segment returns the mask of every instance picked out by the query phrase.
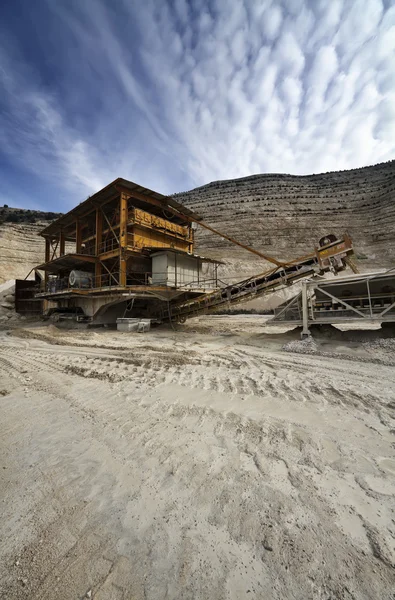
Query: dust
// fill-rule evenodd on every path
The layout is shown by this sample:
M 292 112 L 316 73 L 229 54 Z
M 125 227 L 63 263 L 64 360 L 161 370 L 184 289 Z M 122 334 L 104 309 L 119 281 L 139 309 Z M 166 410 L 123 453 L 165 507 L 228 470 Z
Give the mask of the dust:
M 366 335 L 361 344 L 335 332 L 301 343 L 298 331 L 266 329 L 264 318 L 231 317 L 206 317 L 176 331 L 155 329 L 147 335 L 127 335 L 112 331 L 68 331 L 41 324 L 14 329 L 11 335 L 0 334 L 0 351 L 2 423 L 0 483 L 2 515 L 0 526 L 0 597 L 39 600 L 91 598 L 99 600 L 129 598 L 155 600 L 163 597 L 224 600 L 229 597 L 259 599 L 269 596 L 275 600 L 316 598 L 391 599 L 395 585 L 393 478 L 395 473 L 394 406 L 395 370 L 384 362 L 393 350 L 393 339 Z M 281 350 L 285 344 L 306 349 L 304 353 Z

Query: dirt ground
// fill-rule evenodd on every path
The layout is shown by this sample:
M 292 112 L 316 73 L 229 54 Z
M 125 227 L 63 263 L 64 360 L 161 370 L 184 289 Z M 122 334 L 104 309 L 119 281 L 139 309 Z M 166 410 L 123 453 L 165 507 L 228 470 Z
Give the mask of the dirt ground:
M 393 600 L 395 596 L 395 368 L 395 338 L 383 337 L 381 331 L 327 332 L 312 342 L 299 342 L 299 332 L 265 326 L 265 317 L 214 317 L 197 318 L 176 329 L 156 329 L 144 334 L 124 334 L 108 330 L 67 331 L 50 325 L 24 323 L 0 332 L 0 400 L 1 404 L 0 487 L 0 598 L 43 600 L 93 598 L 97 600 L 221 599 L 320 600 Z

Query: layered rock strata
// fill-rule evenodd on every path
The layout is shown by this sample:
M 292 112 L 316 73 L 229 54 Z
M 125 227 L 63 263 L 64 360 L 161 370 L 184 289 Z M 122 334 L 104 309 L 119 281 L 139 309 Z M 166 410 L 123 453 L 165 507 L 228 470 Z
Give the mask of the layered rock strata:
M 247 245 L 281 259 L 293 259 L 312 251 L 320 238 L 327 233 L 333 232 L 339 235 L 347 231 L 352 236 L 361 270 L 395 266 L 395 161 L 359 169 L 306 176 L 270 174 L 255 175 L 235 180 L 217 181 L 184 193 L 176 194 L 176 199 L 201 215 L 208 224 Z M 257 271 L 263 263 L 252 255 L 199 227 L 196 236 L 196 251 L 211 257 L 225 260 L 228 264 L 227 275 L 241 276 Z

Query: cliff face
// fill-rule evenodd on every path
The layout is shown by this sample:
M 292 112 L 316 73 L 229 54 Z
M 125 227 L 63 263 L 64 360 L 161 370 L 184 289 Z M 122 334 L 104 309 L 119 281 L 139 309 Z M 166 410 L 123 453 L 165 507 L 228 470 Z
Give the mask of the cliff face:
M 33 224 L 25 223 L 3 223 L 0 227 L 0 284 L 8 280 L 18 278 L 22 279 L 27 275 L 31 268 L 43 262 L 45 257 L 45 248 L 44 239 L 39 236 L 39 232 L 49 223 L 43 222 Z
M 215 228 L 248 245 L 280 259 L 292 259 L 312 251 L 320 238 L 325 234 L 333 232 L 340 235 L 346 231 L 351 235 L 358 258 L 359 267 L 363 271 L 395 265 L 395 161 L 359 169 L 308 176 L 280 175 L 276 174 L 256 175 L 235 180 L 219 181 L 174 196 L 181 202 L 202 216 L 204 220 Z M 265 263 L 208 231 L 198 228 L 196 235 L 196 252 L 227 261 L 226 275 L 240 277 L 257 272 Z
M 387 163 L 354 170 L 307 176 L 298 176 L 271 174 L 256 175 L 235 180 L 219 181 L 174 196 L 181 202 L 202 216 L 208 224 L 240 241 L 265 253 L 281 259 L 292 259 L 312 251 L 321 236 L 333 232 L 340 235 L 346 231 L 351 235 L 358 258 L 358 266 L 362 271 L 395 266 L 395 160 Z M 41 218 L 37 223 L 20 223 L 6 222 L 0 225 L 0 283 L 6 280 L 25 277 L 30 269 L 44 261 L 44 241 L 38 234 L 47 223 Z M 196 251 L 207 256 L 224 260 L 226 264 L 219 273 L 223 280 L 237 280 L 264 270 L 268 266 L 266 262 L 199 227 L 196 233 Z

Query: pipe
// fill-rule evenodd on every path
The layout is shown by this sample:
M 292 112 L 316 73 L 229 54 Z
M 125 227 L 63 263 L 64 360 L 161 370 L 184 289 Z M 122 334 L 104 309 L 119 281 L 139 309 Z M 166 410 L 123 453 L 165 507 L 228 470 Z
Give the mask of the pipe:
M 199 221 L 189 218 L 188 220 L 195 222 L 199 225 L 217 235 L 244 249 L 245 250 L 250 252 L 278 266 L 284 266 L 286 263 L 279 261 L 273 257 L 264 254 L 248 246 L 241 243 L 227 235 L 222 233 L 201 221 Z

